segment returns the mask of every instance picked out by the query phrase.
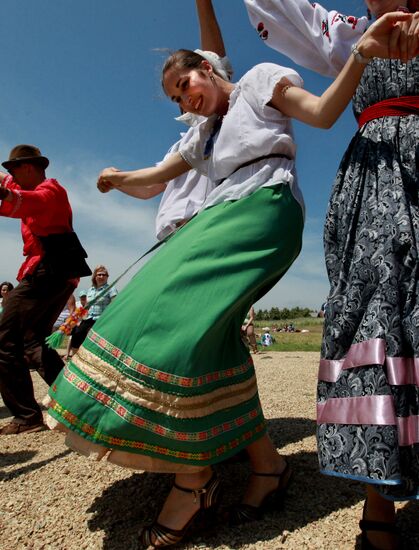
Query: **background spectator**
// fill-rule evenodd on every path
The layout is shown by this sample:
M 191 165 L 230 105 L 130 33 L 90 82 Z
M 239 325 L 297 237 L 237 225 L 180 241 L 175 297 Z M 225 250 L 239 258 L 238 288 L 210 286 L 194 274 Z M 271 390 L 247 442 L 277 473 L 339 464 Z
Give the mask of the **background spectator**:
M 87 292 L 87 303 L 90 304 L 98 295 L 100 293 L 107 288 L 109 288 L 109 292 L 105 293 L 99 300 L 90 307 L 87 317 L 81 322 L 79 326 L 74 328 L 72 334 L 72 340 L 71 347 L 76 352 L 83 342 L 92 326 L 117 294 L 116 288 L 109 286 L 108 281 L 109 274 L 107 268 L 103 265 L 98 265 L 94 270 L 92 277 L 92 286 Z
M 76 303 L 76 309 L 80 308 L 81 307 L 86 308 L 87 302 L 87 291 L 83 290 L 79 290 L 79 299 Z M 67 344 L 65 359 L 67 360 L 70 359 L 73 353 L 72 338 L 75 329 L 73 329 L 68 339 Z M 80 326 L 80 321 L 79 324 Z
M 255 315 L 253 305 L 249 311 L 243 324 L 241 330 L 242 330 L 243 338 L 246 344 L 249 345 L 254 353 L 258 353 L 256 338 L 254 328 L 254 319 Z
M 3 303 L 6 298 L 8 293 L 14 288 L 13 284 L 7 281 L 1 283 L 0 288 L 0 314 L 2 313 L 3 309 Z
M 274 337 L 270 334 L 270 329 L 269 327 L 265 327 L 262 329 L 264 332 L 261 338 L 261 343 L 263 347 L 267 347 L 271 346 L 274 342 L 275 341 Z

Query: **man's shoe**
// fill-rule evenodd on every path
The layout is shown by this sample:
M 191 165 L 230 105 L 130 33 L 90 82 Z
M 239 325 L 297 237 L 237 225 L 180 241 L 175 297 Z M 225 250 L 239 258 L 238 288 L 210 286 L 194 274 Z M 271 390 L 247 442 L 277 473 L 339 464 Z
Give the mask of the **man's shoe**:
M 33 433 L 43 431 L 47 429 L 47 427 L 44 423 L 30 424 L 31 425 L 17 423 L 15 422 L 11 422 L 0 429 L 0 435 L 16 435 L 24 433 Z

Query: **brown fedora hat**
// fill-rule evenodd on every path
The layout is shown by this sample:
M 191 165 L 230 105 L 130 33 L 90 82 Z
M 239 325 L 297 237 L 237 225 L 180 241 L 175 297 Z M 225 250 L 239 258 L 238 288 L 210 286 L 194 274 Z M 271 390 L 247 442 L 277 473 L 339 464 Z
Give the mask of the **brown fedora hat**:
M 9 155 L 9 159 L 3 162 L 2 166 L 7 170 L 12 167 L 23 163 L 28 163 L 37 164 L 43 168 L 46 169 L 49 164 L 49 160 L 41 154 L 41 151 L 36 147 L 32 145 L 21 144 L 14 147 L 11 151 Z

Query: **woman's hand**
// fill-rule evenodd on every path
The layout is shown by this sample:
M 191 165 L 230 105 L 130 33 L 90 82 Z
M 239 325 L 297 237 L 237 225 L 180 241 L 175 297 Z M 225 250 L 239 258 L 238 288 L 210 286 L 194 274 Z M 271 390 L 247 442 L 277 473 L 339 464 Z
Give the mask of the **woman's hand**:
M 419 55 L 419 12 L 412 14 L 411 19 L 406 21 L 396 23 L 390 37 L 389 49 L 390 57 L 393 58 L 398 58 L 405 62 Z
M 410 25 L 413 17 L 412 14 L 400 12 L 393 12 L 382 15 L 373 25 L 369 27 L 360 40 L 357 45 L 358 51 L 365 57 L 370 58 L 374 57 L 383 58 L 401 58 L 400 46 L 398 40 L 400 36 L 400 24 L 405 23 Z M 416 56 L 412 52 L 410 47 L 409 55 L 409 59 Z M 393 43 L 399 44 L 395 47 Z
M 99 175 L 97 182 L 97 187 L 100 192 L 106 193 L 118 186 L 114 180 L 113 176 L 120 171 L 114 167 L 108 167 L 103 170 Z

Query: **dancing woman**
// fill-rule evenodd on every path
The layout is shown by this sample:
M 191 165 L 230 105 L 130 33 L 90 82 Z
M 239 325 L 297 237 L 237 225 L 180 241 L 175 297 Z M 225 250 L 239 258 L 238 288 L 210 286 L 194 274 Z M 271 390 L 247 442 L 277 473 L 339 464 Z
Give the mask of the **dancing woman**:
M 320 468 L 323 473 L 361 481 L 367 484 L 367 497 L 361 524 L 364 548 L 373 543 L 377 548 L 396 548 L 394 500 L 417 500 L 419 496 L 419 392 L 418 363 L 419 359 L 418 254 L 419 230 L 418 185 L 419 93 L 419 58 L 408 61 L 374 59 L 369 62 L 353 98 L 353 107 L 360 126 L 341 162 L 330 200 L 324 233 L 327 268 L 331 286 L 326 310 L 318 389 L 318 441 Z M 261 0 L 245 0 L 252 23 L 265 31 L 267 44 L 301 64 L 324 74 L 336 75 L 350 54 L 351 46 L 360 40 L 368 22 L 366 18 L 346 16 L 302 0 L 287 0 L 268 2 Z M 399 28 L 403 42 L 400 54 L 409 50 L 413 54 L 418 44 L 419 16 L 417 12 Z M 413 2 L 368 0 L 367 7 L 378 18 L 387 11 L 415 9 Z M 292 37 L 292 44 L 284 38 L 284 33 Z M 321 32 L 322 25 L 328 29 L 327 35 Z
M 194 170 L 191 170 L 169 181 L 161 182 L 145 187 L 120 187 L 119 190 L 127 194 L 140 199 L 149 199 L 163 193 L 160 202 L 156 218 L 156 236 L 158 240 L 163 240 L 194 216 L 200 209 L 203 203 L 215 185 L 208 177 Z M 213 65 L 220 76 L 227 80 L 231 80 L 233 70 L 229 58 L 227 57 L 222 33 L 211 0 L 196 0 L 196 8 L 201 39 L 200 50 L 194 50 L 202 55 Z M 179 140 L 171 146 L 165 158 L 177 152 L 179 148 L 189 141 L 197 130 L 196 126 L 203 122 L 204 118 L 190 113 L 184 113 L 175 119 L 187 125 L 188 129 L 184 128 Z
M 197 515 L 216 504 L 219 484 L 211 466 L 247 448 L 253 471 L 243 502 L 232 512 L 232 521 L 239 522 L 259 518 L 266 507 L 281 500 L 290 476 L 290 466 L 278 453 L 267 435 L 252 360 L 240 337 L 241 322 L 250 307 L 283 276 L 300 251 L 303 222 L 303 206 L 294 171 L 295 144 L 293 140 L 290 115 L 315 125 L 328 127 L 335 121 L 349 100 L 365 67 L 352 58 L 331 87 L 319 99 L 301 89 L 302 79 L 293 70 L 271 64 L 256 65 L 235 85 L 222 79 L 201 55 L 182 49 L 168 59 L 163 70 L 164 92 L 185 111 L 209 117 L 194 140 L 158 166 L 129 172 L 106 169 L 99 176 L 98 187 L 104 192 L 122 185 L 136 187 L 174 178 L 194 167 L 219 183 L 207 200 L 202 211 L 170 239 L 111 304 L 51 390 L 50 415 L 69 430 L 68 445 L 85 453 L 96 452 L 114 463 L 150 471 L 176 473 L 175 483 L 155 524 L 142 532 L 142 543 L 148 547 L 165 547 L 180 541 Z M 388 37 L 396 22 L 410 16 L 390 13 L 364 35 L 358 49 L 367 56 L 388 54 Z M 256 211 L 261 213 L 257 225 L 253 223 Z

